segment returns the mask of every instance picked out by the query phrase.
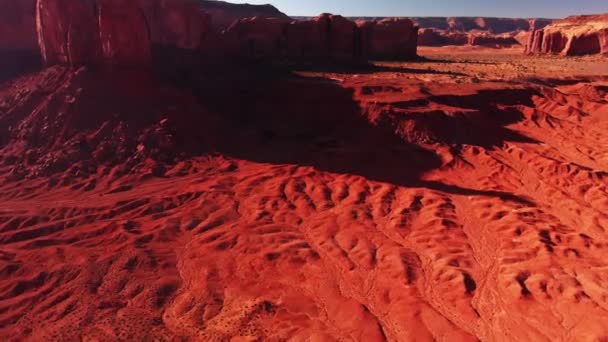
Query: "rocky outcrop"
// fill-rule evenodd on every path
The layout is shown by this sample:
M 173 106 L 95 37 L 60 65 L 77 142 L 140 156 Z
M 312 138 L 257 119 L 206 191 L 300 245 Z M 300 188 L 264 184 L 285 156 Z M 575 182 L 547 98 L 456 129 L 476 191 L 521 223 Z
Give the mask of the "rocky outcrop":
M 521 44 L 516 40 L 514 35 L 509 34 L 495 35 L 485 33 L 487 34 L 470 34 L 469 37 L 468 44 L 474 46 L 499 47 L 508 47 Z
M 252 58 L 273 58 L 282 56 L 284 44 L 286 27 L 290 22 L 280 19 L 255 17 L 246 19 L 238 20 L 223 33 L 217 40 L 221 44 L 218 46 L 212 46 L 206 47 L 211 53 L 215 52 L 220 56 L 224 55 L 226 56 Z
M 147 21 L 141 8 L 134 2 L 122 0 L 98 0 L 97 6 L 99 27 L 98 35 L 102 53 L 101 57 L 104 64 L 108 65 L 129 67 L 132 66 L 144 66 L 151 62 L 151 40 Z M 94 36 L 97 32 L 92 32 Z M 96 36 L 93 41 L 97 40 Z
M 234 24 L 237 20 L 256 17 L 267 18 L 272 18 L 286 20 L 291 20 L 290 18 L 275 7 L 271 5 L 235 4 L 223 1 L 213 0 L 196 0 L 196 5 L 210 15 L 212 19 L 209 23 L 212 29 L 218 32 L 227 28 Z
M 532 30 L 525 50 L 527 54 L 557 54 L 567 56 L 602 54 L 608 54 L 608 14 L 602 15 L 576 16 L 557 21 L 541 30 Z
M 90 65 L 106 67 L 144 67 L 154 64 L 164 64 L 172 68 L 180 66 L 180 71 L 200 63 L 201 58 L 212 57 L 220 58 L 291 59 L 331 59 L 336 60 L 369 59 L 410 59 L 416 56 L 418 28 L 409 19 L 389 19 L 358 24 L 339 15 L 323 14 L 311 20 L 297 21 L 281 17 L 255 17 L 236 20 L 232 25 L 220 32 L 213 30 L 210 23 L 214 18 L 202 9 L 200 3 L 189 0 L 38 0 L 36 11 L 38 40 L 45 65 L 64 64 L 73 66 Z
M 319 17 L 314 19 L 298 21 L 292 21 L 286 28 L 286 55 L 298 58 L 310 58 L 315 59 L 325 57 L 329 55 L 329 36 L 327 31 L 329 22 L 327 17 Z
M 421 46 L 460 46 L 468 44 L 469 40 L 469 35 L 465 33 L 459 32 L 451 32 L 440 30 L 430 29 L 428 28 L 419 30 L 418 35 L 418 45 Z
M 37 7 L 37 27 L 39 44 L 43 60 L 46 65 L 65 64 L 73 66 L 88 65 L 123 66 L 139 66 L 148 64 L 150 59 L 150 41 L 146 21 L 140 8 L 132 2 L 121 0 L 38 0 Z
M 152 44 L 159 46 L 169 46 L 184 49 L 198 49 L 204 36 L 209 30 L 210 21 L 210 15 L 197 3 L 191 0 L 138 0 L 141 7 L 148 22 Z
M 47 65 L 59 64 L 80 65 L 92 63 L 98 59 L 100 50 L 96 15 L 94 1 L 64 0 L 39 0 L 37 4 L 37 12 L 36 16 L 38 37 L 39 44 L 43 61 Z
M 385 19 L 380 21 L 366 22 L 358 22 L 361 36 L 362 52 L 363 55 L 373 59 L 389 59 L 393 60 L 410 59 L 416 57 L 417 53 L 418 27 L 414 26 L 413 22 L 408 19 Z
M 205 41 L 202 49 L 204 54 L 211 56 L 250 58 L 321 59 L 346 60 L 361 59 L 410 59 L 416 57 L 417 39 L 417 29 L 409 19 L 396 19 L 355 23 L 341 16 L 328 14 L 323 14 L 316 18 L 299 21 L 290 21 L 278 18 L 268 18 L 258 17 L 239 20 L 221 33 L 209 35 Z
M 91 65 L 130 67 L 141 67 L 151 64 L 151 53 L 153 45 L 183 49 L 198 49 L 208 29 L 208 15 L 196 4 L 188 0 L 38 0 L 37 11 L 37 27 L 39 44 L 45 64 Z

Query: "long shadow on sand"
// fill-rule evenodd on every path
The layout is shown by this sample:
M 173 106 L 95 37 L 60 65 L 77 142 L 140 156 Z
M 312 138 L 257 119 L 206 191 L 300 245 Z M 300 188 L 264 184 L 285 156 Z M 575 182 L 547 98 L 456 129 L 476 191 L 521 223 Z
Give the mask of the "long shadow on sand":
M 372 180 L 408 187 L 422 187 L 454 194 L 498 197 L 504 200 L 530 205 L 528 200 L 506 192 L 462 188 L 458 186 L 423 180 L 421 175 L 442 165 L 440 157 L 434 152 L 408 142 L 395 134 L 393 128 L 371 124 L 363 114 L 359 105 L 353 98 L 353 92 L 328 79 L 299 76 L 284 70 L 274 71 L 248 69 L 232 70 L 227 72 L 217 69 L 189 78 L 187 82 L 207 109 L 215 113 L 223 119 L 223 136 L 219 137 L 218 152 L 233 157 L 262 163 L 304 165 L 333 173 L 359 175 Z M 492 136 L 508 138 L 509 134 L 499 120 Z M 459 143 L 477 144 L 474 137 L 463 136 Z M 463 126 L 462 118 L 452 118 L 450 124 Z M 495 145 L 501 142 L 491 141 Z M 442 99 L 449 102 L 449 98 Z

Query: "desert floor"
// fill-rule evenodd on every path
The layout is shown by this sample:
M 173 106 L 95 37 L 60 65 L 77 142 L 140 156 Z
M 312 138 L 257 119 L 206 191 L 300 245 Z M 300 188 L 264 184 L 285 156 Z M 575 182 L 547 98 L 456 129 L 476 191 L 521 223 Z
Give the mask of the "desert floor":
M 247 112 L 248 124 L 223 133 L 228 142 L 214 154 L 183 160 L 159 177 L 128 174 L 117 176 L 107 168 L 84 178 L 62 182 L 45 177 L 17 180 L 8 178 L 8 166 L 0 166 L 0 334 L 3 340 L 65 341 L 168 340 L 234 341 L 600 341 L 608 338 L 608 58 L 600 58 L 523 57 L 521 49 L 420 48 L 426 61 L 403 63 L 379 62 L 364 72 L 302 69 L 285 78 L 269 78 L 233 95 L 228 113 Z M 214 88 L 201 96 L 219 100 Z M 0 100 L 7 90 L 0 84 Z

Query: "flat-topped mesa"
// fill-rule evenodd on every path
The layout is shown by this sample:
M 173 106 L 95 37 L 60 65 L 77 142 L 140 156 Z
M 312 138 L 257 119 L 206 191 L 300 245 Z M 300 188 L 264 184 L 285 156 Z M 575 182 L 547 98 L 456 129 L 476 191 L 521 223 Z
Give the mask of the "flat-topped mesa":
M 443 30 L 439 30 L 428 28 L 420 29 L 418 35 L 418 46 L 458 46 L 467 45 L 469 42 L 469 34 L 462 32 L 452 32 Z
M 416 58 L 418 28 L 408 19 L 389 19 L 358 24 L 339 15 L 323 14 L 312 20 L 294 21 L 287 17 L 257 17 L 240 19 L 221 32 L 213 30 L 210 24 L 213 18 L 201 8 L 197 1 L 186 0 L 38 0 L 36 8 L 37 35 L 43 61 L 46 65 L 63 64 L 73 66 L 89 65 L 107 67 L 143 68 L 154 64 L 169 64 L 183 68 L 193 66 L 208 57 L 223 58 L 289 59 L 306 60 L 328 59 L 335 60 L 390 59 L 402 60 Z
M 532 30 L 525 51 L 526 54 L 551 54 L 567 56 L 602 54 L 608 54 L 608 14 L 601 15 L 575 16 L 559 20 L 541 30 Z
M 168 46 L 183 49 L 198 49 L 205 34 L 209 31 L 210 21 L 211 21 L 208 13 L 202 9 L 200 5 L 190 0 L 137 0 L 141 7 L 148 22 L 152 44 L 156 46 L 166 47 Z
M 311 60 L 327 59 L 334 60 L 383 59 L 411 59 L 416 57 L 417 43 L 417 29 L 409 19 L 392 19 L 356 23 L 341 16 L 324 13 L 313 19 L 297 21 L 274 18 L 257 17 L 238 20 L 219 35 L 210 35 L 202 49 L 204 54 L 227 57 L 272 59 Z
M 362 54 L 367 57 L 373 59 L 384 59 L 399 60 L 412 59 L 417 56 L 418 36 L 418 28 L 410 19 L 382 19 L 384 20 L 369 22 L 363 22 L 359 21 L 358 24 L 361 34 Z

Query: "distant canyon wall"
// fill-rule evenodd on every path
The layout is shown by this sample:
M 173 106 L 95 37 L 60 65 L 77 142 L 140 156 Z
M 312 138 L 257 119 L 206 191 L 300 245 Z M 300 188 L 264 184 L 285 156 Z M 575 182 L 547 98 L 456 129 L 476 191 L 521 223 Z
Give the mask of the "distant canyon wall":
M 608 55 L 608 14 L 601 15 L 574 16 L 559 20 L 544 28 L 531 30 L 526 49 L 526 54 L 545 54 L 571 56 L 590 55 L 601 54 Z

